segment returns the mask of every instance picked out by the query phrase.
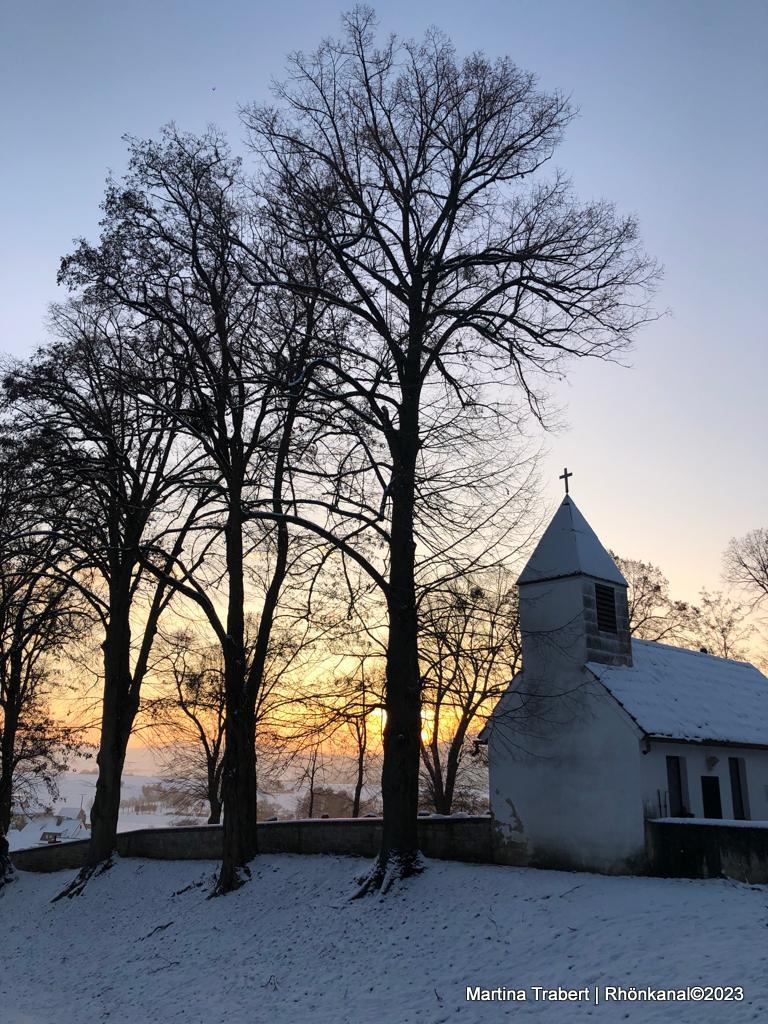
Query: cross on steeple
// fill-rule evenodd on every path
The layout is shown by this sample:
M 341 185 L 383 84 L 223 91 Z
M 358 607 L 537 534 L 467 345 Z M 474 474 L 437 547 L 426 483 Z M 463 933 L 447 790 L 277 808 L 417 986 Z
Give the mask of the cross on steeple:
M 573 474 L 568 471 L 566 466 L 562 475 L 559 476 L 559 479 L 563 480 L 565 485 L 565 492 L 567 496 L 569 493 L 569 479 Z

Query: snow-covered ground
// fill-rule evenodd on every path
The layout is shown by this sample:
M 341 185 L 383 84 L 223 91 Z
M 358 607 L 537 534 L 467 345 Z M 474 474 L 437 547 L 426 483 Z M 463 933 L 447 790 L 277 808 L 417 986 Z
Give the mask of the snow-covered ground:
M 90 809 L 94 799 L 97 778 L 96 774 L 66 772 L 58 779 L 59 799 L 54 801 L 42 794 L 40 798 L 41 803 L 51 803 L 54 813 L 64 807 L 83 808 L 90 821 Z M 167 827 L 180 817 L 179 812 L 168 812 L 164 809 L 151 813 L 137 813 L 126 806 L 120 810 L 119 831 L 129 831 L 141 828 L 153 828 Z M 33 818 L 23 830 L 11 829 L 8 834 L 9 846 L 14 850 L 38 844 L 40 832 L 50 817 L 41 813 Z M 144 786 L 158 784 L 158 778 L 152 776 L 124 775 L 121 794 L 122 803 L 139 800 Z M 72 838 L 88 838 L 86 833 L 77 835 Z
M 259 857 L 251 884 L 229 897 L 206 900 L 214 863 L 125 860 L 91 883 L 82 897 L 53 904 L 48 901 L 72 875 L 21 874 L 0 899 L 3 946 L 0 962 L 0 1018 L 4 1024 L 142 1024 L 157 1020 L 174 1024 L 428 1024 L 528 1019 L 550 1024 L 603 1021 L 725 1024 L 768 1020 L 768 888 L 721 881 L 693 881 L 597 876 L 432 861 L 425 873 L 384 897 L 349 902 L 354 877 L 367 863 L 345 858 L 286 856 Z M 577 1002 L 533 1001 L 533 987 L 580 989 L 596 986 L 679 988 L 690 986 L 743 986 L 744 1002 L 623 1002 L 594 1005 L 593 996 Z M 525 989 L 527 1002 L 467 1002 L 466 987 Z
M 139 829 L 171 827 L 181 821 L 188 823 L 192 820 L 191 814 L 159 804 L 155 810 L 135 810 L 136 803 L 148 804 L 144 794 L 145 787 L 157 787 L 162 781 L 159 777 L 149 775 L 123 774 L 121 790 L 121 807 L 119 816 L 118 831 L 125 832 Z M 95 773 L 64 772 L 58 781 L 59 799 L 53 802 L 41 791 L 40 804 L 51 803 L 54 814 L 64 807 L 75 809 L 83 808 L 90 822 L 90 811 L 95 795 L 97 777 Z M 11 851 L 38 845 L 41 833 L 51 824 L 51 816 L 40 812 L 21 830 L 12 828 L 7 835 Z M 288 792 L 262 795 L 263 801 L 262 807 L 283 817 L 294 816 L 298 795 L 292 791 Z M 62 841 L 87 838 L 87 831 L 81 831 L 76 834 L 62 836 Z M 207 820 L 207 805 L 199 816 L 199 824 L 205 824 Z

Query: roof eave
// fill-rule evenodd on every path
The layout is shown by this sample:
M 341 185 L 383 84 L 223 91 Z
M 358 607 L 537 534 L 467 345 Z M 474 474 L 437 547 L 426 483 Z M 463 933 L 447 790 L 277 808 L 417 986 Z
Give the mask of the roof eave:
M 759 743 L 735 740 L 730 740 L 707 738 L 681 737 L 670 736 L 652 733 L 645 733 L 646 737 L 650 742 L 663 743 L 686 744 L 700 746 L 710 746 L 768 750 L 768 743 Z
M 578 577 L 606 582 L 616 586 L 623 586 L 628 588 L 627 581 L 620 582 L 617 580 L 581 571 L 575 571 L 559 574 L 554 574 L 546 575 L 534 578 L 524 579 L 525 573 L 525 569 L 516 582 L 516 586 L 523 586 L 536 583 L 540 583 Z

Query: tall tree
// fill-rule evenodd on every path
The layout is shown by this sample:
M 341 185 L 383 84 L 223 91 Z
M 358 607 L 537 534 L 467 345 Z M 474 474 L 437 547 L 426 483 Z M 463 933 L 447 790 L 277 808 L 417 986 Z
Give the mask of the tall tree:
M 46 505 L 29 467 L 31 453 L 8 435 L 0 435 L 0 834 L 6 834 L 10 825 L 12 805 L 42 782 L 54 794 L 56 777 L 65 766 L 67 752 L 75 747 L 76 733 L 50 716 L 49 700 L 56 687 L 55 664 L 68 644 L 80 637 L 88 625 L 82 601 L 70 580 L 51 577 L 47 567 L 63 556 L 62 544 L 47 528 L 41 510 Z
M 197 604 L 204 613 L 222 649 L 226 703 L 226 736 L 223 781 L 224 817 L 224 854 L 216 889 L 221 894 L 238 887 L 248 875 L 247 865 L 257 851 L 255 711 L 263 682 L 278 601 L 290 568 L 288 524 L 280 518 L 298 405 L 304 389 L 300 378 L 322 316 L 322 301 L 315 296 L 264 294 L 253 266 L 253 251 L 261 251 L 257 217 L 248 210 L 239 162 L 231 156 L 223 138 L 213 130 L 198 138 L 167 127 L 158 140 L 129 140 L 130 168 L 122 181 L 109 183 L 103 206 L 102 236 L 97 247 L 84 242 L 62 263 L 62 280 L 106 297 L 138 319 L 172 366 L 167 382 L 172 396 L 181 380 L 189 397 L 183 406 L 159 395 L 153 377 L 140 386 L 145 399 L 174 421 L 174 429 L 193 440 L 210 467 L 206 483 L 216 503 L 207 514 L 209 552 L 222 548 L 223 570 L 217 579 L 225 593 L 217 603 L 208 559 L 199 573 L 178 557 L 171 572 L 164 567 L 164 555 L 146 564 L 166 586 Z M 252 650 L 246 650 L 246 566 L 253 557 L 264 559 L 266 580 Z M 299 260 L 303 277 L 318 272 L 309 246 L 299 256 L 281 251 L 279 238 L 270 239 L 269 260 Z M 271 527 L 247 522 L 246 503 L 256 494 L 262 497 L 277 518 Z M 308 427 L 301 443 L 312 441 Z
M 373 11 L 360 7 L 344 18 L 344 37 L 324 41 L 312 55 L 294 54 L 289 61 L 289 82 L 276 90 L 281 109 L 252 106 L 244 114 L 251 144 L 267 168 L 263 189 L 265 210 L 284 238 L 322 250 L 345 285 L 276 272 L 273 276 L 286 288 L 334 304 L 351 322 L 344 346 L 311 365 L 336 381 L 334 397 L 372 456 L 381 489 L 380 516 L 358 509 L 357 516 L 386 547 L 386 569 L 367 564 L 387 603 L 389 625 L 382 790 L 384 809 L 383 846 L 363 892 L 419 870 L 417 827 L 421 718 L 416 587 L 416 517 L 428 500 L 422 473 L 430 439 L 441 434 L 432 412 L 438 394 L 454 395 L 467 424 L 482 405 L 481 386 L 495 386 L 497 394 L 523 394 L 533 410 L 541 415 L 541 376 L 560 371 L 565 356 L 609 358 L 627 345 L 635 328 L 647 318 L 647 293 L 657 271 L 639 248 L 636 221 L 618 217 L 608 202 L 577 203 L 563 174 L 541 175 L 573 114 L 564 96 L 539 92 L 534 78 L 505 58 L 492 63 L 477 53 L 460 62 L 450 41 L 433 29 L 418 43 L 390 36 L 377 46 Z M 348 533 L 340 540 L 345 554 L 365 564 Z
M 108 862 L 115 848 L 123 765 L 161 615 L 171 596 L 168 586 L 145 573 L 141 547 L 151 542 L 171 564 L 195 518 L 196 508 L 187 501 L 186 478 L 194 469 L 199 457 L 179 445 L 173 415 L 158 406 L 150 407 L 136 395 L 136 368 L 152 366 L 157 381 L 168 375 L 154 341 L 126 323 L 114 309 L 88 300 L 55 308 L 51 317 L 59 339 L 7 374 L 4 385 L 7 398 L 14 405 L 20 430 L 37 444 L 37 471 L 50 499 L 50 531 L 64 542 L 66 557 L 53 559 L 47 569 L 54 579 L 70 581 L 88 603 L 103 631 L 103 697 L 96 792 L 91 814 L 91 831 L 87 864 L 67 893 L 76 894 L 99 865 Z M 182 384 L 166 392 L 169 408 L 185 404 L 186 392 Z

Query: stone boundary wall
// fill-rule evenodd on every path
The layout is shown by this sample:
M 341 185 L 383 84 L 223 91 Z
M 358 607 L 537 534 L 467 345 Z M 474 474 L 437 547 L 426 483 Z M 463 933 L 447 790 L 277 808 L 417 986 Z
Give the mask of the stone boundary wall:
M 759 826 L 651 821 L 646 821 L 646 846 L 651 874 L 664 877 L 705 878 L 726 877 L 753 884 L 768 883 L 768 828 Z
M 372 857 L 377 853 L 381 840 L 382 822 L 380 818 L 363 819 L 312 819 L 258 823 L 258 837 L 260 853 L 327 854 Z M 117 849 L 120 856 L 176 860 L 215 860 L 221 858 L 222 832 L 220 825 L 171 828 L 145 829 L 117 834 Z M 421 818 L 418 823 L 420 847 L 425 856 L 438 859 L 490 863 L 494 861 L 491 818 L 487 816 Z M 80 868 L 85 861 L 88 843 L 84 840 L 18 850 L 11 854 L 12 861 L 19 870 L 47 872 Z
M 653 821 L 646 821 L 647 866 L 638 872 L 664 877 L 705 878 L 727 877 L 754 884 L 768 883 L 768 827 Z M 259 851 L 266 854 L 286 853 L 346 855 L 373 858 L 380 845 L 382 825 L 381 819 L 314 819 L 258 823 Z M 421 818 L 418 823 L 420 846 L 426 857 L 480 863 L 526 864 L 525 858 L 516 851 L 514 857 L 495 835 L 490 816 Z M 176 860 L 217 860 L 221 857 L 222 833 L 220 825 L 136 830 L 118 834 L 117 848 L 120 856 Z M 12 862 L 21 870 L 45 872 L 79 868 L 85 863 L 87 840 L 24 849 L 11 853 Z

